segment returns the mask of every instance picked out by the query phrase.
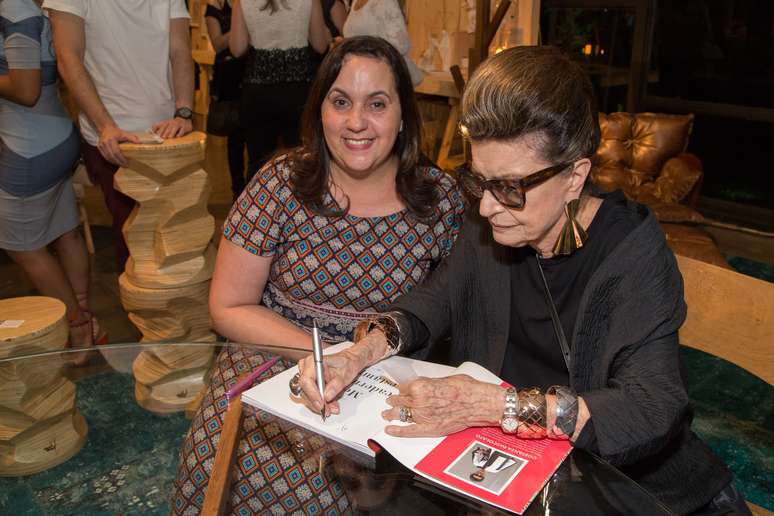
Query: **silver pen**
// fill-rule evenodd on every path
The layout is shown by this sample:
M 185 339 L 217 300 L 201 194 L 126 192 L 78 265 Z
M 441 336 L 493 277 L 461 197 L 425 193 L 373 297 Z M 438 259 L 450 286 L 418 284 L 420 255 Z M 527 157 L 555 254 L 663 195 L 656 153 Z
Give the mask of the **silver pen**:
M 325 397 L 324 399 L 325 384 L 323 366 L 323 357 L 322 342 L 319 335 L 319 331 L 315 320 L 314 319 L 312 332 L 313 340 L 313 349 L 315 368 L 316 380 L 317 386 L 323 401 L 323 406 L 321 410 L 321 416 L 323 421 L 325 421 Z

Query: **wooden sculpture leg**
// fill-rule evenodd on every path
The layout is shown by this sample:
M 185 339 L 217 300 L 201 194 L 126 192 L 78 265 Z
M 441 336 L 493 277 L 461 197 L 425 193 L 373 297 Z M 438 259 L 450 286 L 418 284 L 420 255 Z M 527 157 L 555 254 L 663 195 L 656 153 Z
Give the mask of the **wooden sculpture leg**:
M 63 463 L 77 453 L 85 443 L 88 429 L 85 420 L 76 407 L 76 385 L 63 376 L 61 364 L 57 364 L 55 358 L 49 356 L 0 364 L 0 476 L 17 476 L 34 474 Z M 64 349 L 68 335 L 64 305 L 60 302 L 46 297 L 29 297 L 12 300 L 3 300 L 2 313 L 10 318 L 25 319 L 30 326 L 28 333 L 20 332 L 13 337 L 2 336 L 0 356 L 10 356 L 26 354 L 35 351 Z M 45 310 L 47 305 L 57 309 L 57 303 L 61 305 L 61 314 L 56 319 L 43 321 L 43 316 L 37 326 L 33 314 Z
M 145 409 L 159 413 L 169 413 L 185 410 L 188 404 L 195 399 L 204 386 L 205 375 L 214 354 L 213 348 L 188 344 L 195 342 L 214 342 L 216 338 L 210 329 L 207 305 L 209 281 L 180 287 L 159 289 L 138 287 L 131 282 L 127 275 L 123 274 L 119 279 L 122 303 L 129 314 L 129 318 L 142 333 L 144 342 L 170 342 L 139 353 L 134 363 L 133 370 L 136 382 L 135 395 L 138 402 Z
M 208 308 L 209 280 L 199 283 L 172 288 L 147 288 L 141 287 L 130 281 L 126 274 L 122 274 L 119 279 L 121 301 L 131 320 L 143 335 L 142 342 L 195 342 L 210 341 L 215 338 L 211 330 Z
M 188 405 L 196 399 L 205 386 L 206 375 L 214 355 L 214 347 L 196 347 L 167 345 L 144 351 L 136 358 L 133 367 L 135 379 L 135 396 L 138 404 L 147 410 L 161 414 L 177 412 L 189 409 Z
M 142 341 L 165 343 L 143 352 L 134 360 L 133 371 L 136 380 L 135 395 L 139 404 L 150 411 L 161 413 L 183 411 L 196 398 L 204 386 L 204 378 L 214 353 L 212 347 L 196 347 L 193 342 L 215 342 L 215 334 L 211 331 L 207 302 L 216 252 L 210 242 L 214 231 L 214 219 L 206 209 L 211 188 L 208 174 L 204 169 L 206 134 L 194 132 L 180 138 L 169 139 L 160 145 L 122 144 L 122 151 L 130 162 L 115 175 L 116 188 L 138 202 L 122 229 L 131 255 L 119 280 L 122 303 L 133 323 L 143 334 Z

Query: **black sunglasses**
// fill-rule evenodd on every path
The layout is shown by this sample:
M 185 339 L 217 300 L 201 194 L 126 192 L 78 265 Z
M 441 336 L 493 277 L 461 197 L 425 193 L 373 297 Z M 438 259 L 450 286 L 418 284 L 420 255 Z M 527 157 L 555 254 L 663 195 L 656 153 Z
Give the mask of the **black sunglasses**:
M 526 200 L 525 192 L 529 188 L 544 182 L 572 166 L 574 162 L 568 162 L 551 166 L 533 173 L 517 180 L 509 179 L 498 179 L 488 180 L 480 175 L 466 168 L 459 170 L 459 181 L 461 186 L 471 195 L 476 198 L 481 198 L 486 190 L 490 191 L 497 201 L 506 207 L 519 209 L 524 207 Z

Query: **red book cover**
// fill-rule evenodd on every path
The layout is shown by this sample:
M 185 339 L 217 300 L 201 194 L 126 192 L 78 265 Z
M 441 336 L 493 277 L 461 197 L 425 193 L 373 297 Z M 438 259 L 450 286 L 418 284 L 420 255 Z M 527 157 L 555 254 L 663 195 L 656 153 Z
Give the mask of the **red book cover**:
M 506 433 L 495 427 L 471 428 L 448 436 L 416 465 L 416 470 L 451 488 L 497 506 L 520 514 L 524 512 L 535 496 L 570 452 L 572 447 L 569 441 L 546 439 L 521 439 Z

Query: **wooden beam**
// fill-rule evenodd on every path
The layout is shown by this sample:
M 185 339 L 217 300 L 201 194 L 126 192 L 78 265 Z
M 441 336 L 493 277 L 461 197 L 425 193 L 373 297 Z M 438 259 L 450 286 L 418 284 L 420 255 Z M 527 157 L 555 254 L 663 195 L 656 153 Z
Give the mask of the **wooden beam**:
M 465 80 L 458 65 L 454 65 L 450 67 L 450 71 L 456 88 L 458 92 L 460 97 L 461 97 L 464 91 L 465 84 Z
M 655 22 L 655 0 L 637 0 L 635 8 L 635 22 L 630 69 L 630 78 L 627 90 L 627 111 L 634 113 L 641 110 L 642 99 L 645 94 L 652 50 L 652 41 Z
M 237 446 L 242 418 L 242 406 L 241 395 L 229 403 L 229 407 L 225 416 L 216 454 L 201 513 L 202 516 L 219 516 L 227 513 L 231 481 L 230 475 Z
M 469 58 L 468 77 L 470 77 L 477 66 L 487 58 L 489 47 L 511 5 L 512 0 L 501 0 L 493 17 L 490 16 L 490 0 L 477 0 L 476 9 L 476 26 L 474 38 L 474 47 L 469 50 Z
M 488 50 L 507 12 L 511 5 L 511 0 L 501 0 L 500 4 L 499 4 L 494 16 L 487 26 L 485 36 L 485 48 Z
M 771 385 L 774 385 L 774 349 L 771 345 L 774 340 L 774 284 L 677 254 L 677 260 L 684 282 L 685 299 L 688 306 L 688 315 L 679 332 L 680 343 L 722 358 L 752 373 Z
M 490 18 L 490 0 L 477 0 L 476 5 L 476 28 L 474 38 L 474 47 L 469 50 L 469 65 L 468 76 L 470 77 L 479 64 L 488 56 L 488 45 L 485 44 L 485 37 Z

